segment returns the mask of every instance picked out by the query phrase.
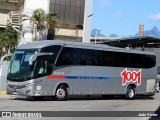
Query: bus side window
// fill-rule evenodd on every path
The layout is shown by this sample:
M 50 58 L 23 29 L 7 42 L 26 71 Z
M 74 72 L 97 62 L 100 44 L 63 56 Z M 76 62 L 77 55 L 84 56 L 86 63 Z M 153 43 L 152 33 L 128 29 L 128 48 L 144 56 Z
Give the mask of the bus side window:
M 115 66 L 118 67 L 129 67 L 128 58 L 128 53 L 116 52 L 115 53 Z
M 47 75 L 48 75 L 52 74 L 53 68 L 53 64 L 54 66 L 53 62 L 49 61 L 47 61 Z
M 63 65 L 71 65 L 72 64 L 71 59 L 71 57 L 70 53 L 67 53 L 61 57 L 63 57 Z
M 99 61 L 98 56 L 93 54 L 92 56 L 91 54 L 91 65 L 98 66 L 99 65 Z
M 115 63 L 114 58 L 114 53 L 112 52 L 106 51 L 102 51 L 101 54 L 101 66 L 114 66 Z
M 47 74 L 47 63 L 48 65 L 47 60 L 43 59 L 38 59 L 36 63 L 35 72 L 35 74 L 37 77 L 41 77 Z
M 73 60 L 74 62 L 73 58 L 73 54 L 74 48 L 72 48 L 64 47 L 62 51 L 63 52 L 61 52 L 56 64 L 57 67 L 62 66 L 74 65 L 73 64 Z
M 156 64 L 156 57 L 153 55 L 143 55 L 143 68 L 151 68 L 155 66 Z
M 81 50 L 80 57 L 80 65 L 84 65 L 97 66 L 99 65 L 99 55 L 98 57 L 99 53 L 99 52 L 95 50 L 83 49 L 85 50 Z

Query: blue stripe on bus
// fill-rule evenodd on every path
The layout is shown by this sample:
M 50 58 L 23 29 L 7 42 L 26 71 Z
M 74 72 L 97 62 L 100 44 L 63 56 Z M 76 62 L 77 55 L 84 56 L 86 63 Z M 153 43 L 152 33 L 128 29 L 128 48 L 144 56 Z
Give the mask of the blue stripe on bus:
M 107 80 L 110 78 L 108 77 L 101 77 L 87 76 L 54 76 L 52 75 L 47 77 L 50 79 L 73 79 L 80 80 L 84 79 L 91 80 Z
M 100 77 L 86 76 L 65 76 L 65 79 L 78 79 L 79 80 L 84 79 L 97 80 L 108 80 L 110 78 L 106 77 Z

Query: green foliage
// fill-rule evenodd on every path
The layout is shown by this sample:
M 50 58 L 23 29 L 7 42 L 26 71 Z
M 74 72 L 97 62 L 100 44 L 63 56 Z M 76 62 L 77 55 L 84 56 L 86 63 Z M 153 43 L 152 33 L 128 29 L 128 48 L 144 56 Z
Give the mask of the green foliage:
M 55 13 L 49 12 L 46 16 L 47 27 L 50 28 L 55 28 L 55 25 L 57 25 L 58 18 L 56 17 L 59 16 Z
M 19 33 L 10 26 L 8 25 L 4 31 L 5 32 L 0 32 L 0 56 L 3 56 L 4 54 L 11 53 L 14 51 L 16 46 L 17 46 L 18 42 Z
M 34 40 L 41 39 L 42 39 L 43 31 L 45 28 L 54 29 L 56 24 L 57 24 L 57 19 L 58 21 L 57 17 L 58 18 L 56 13 L 48 12 L 50 13 L 44 13 L 46 12 L 42 9 L 36 9 L 33 13 L 33 14 L 30 19 L 30 21 L 33 27 L 35 24 L 37 28 L 37 32 L 39 32 L 39 34 L 41 37 L 42 38 L 37 38 L 37 33 L 35 33 L 35 37 Z
M 45 22 L 44 24 L 46 16 L 46 15 L 43 9 L 38 9 L 34 11 L 32 16 L 31 16 L 30 20 L 32 24 L 36 24 L 39 28 L 41 30 L 43 30 L 45 27 Z

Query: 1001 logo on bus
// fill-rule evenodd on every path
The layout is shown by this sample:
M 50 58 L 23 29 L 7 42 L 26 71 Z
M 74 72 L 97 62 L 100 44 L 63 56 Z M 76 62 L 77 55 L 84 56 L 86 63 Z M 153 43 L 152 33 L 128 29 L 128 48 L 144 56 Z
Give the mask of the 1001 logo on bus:
M 122 82 L 122 86 L 126 85 L 126 83 L 133 82 L 133 83 L 137 82 L 137 86 L 141 85 L 141 68 L 137 73 L 136 71 L 132 71 L 132 72 L 128 70 L 127 71 L 127 67 L 122 73 L 121 71 Z

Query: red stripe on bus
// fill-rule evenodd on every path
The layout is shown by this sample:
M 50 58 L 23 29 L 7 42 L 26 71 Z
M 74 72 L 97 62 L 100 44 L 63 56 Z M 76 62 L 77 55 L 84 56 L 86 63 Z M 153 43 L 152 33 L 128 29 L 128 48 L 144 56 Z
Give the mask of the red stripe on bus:
M 48 76 L 48 79 L 64 79 L 66 77 L 64 76 Z

